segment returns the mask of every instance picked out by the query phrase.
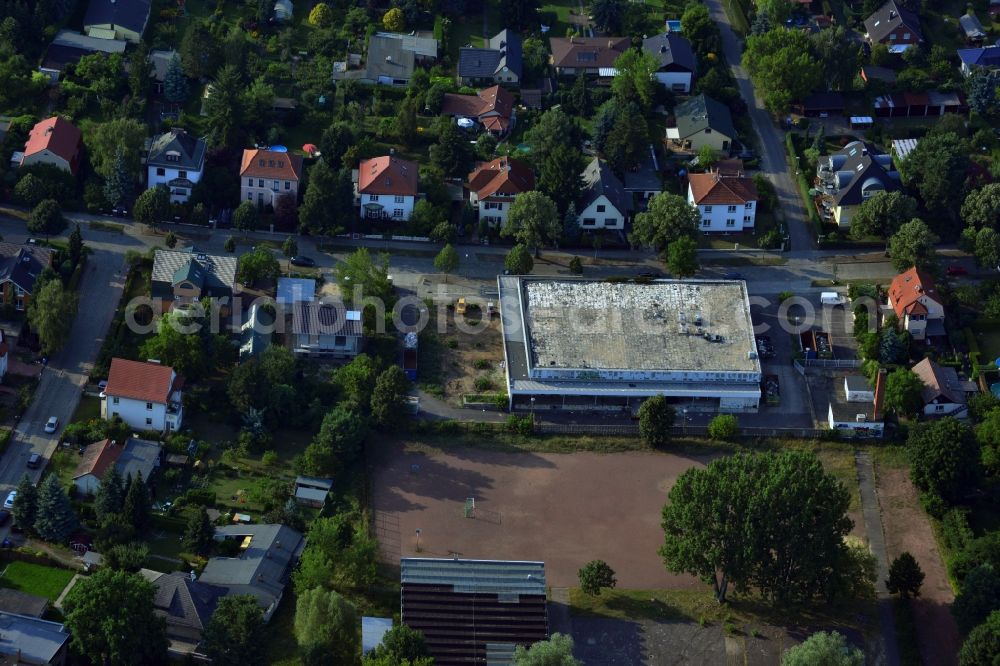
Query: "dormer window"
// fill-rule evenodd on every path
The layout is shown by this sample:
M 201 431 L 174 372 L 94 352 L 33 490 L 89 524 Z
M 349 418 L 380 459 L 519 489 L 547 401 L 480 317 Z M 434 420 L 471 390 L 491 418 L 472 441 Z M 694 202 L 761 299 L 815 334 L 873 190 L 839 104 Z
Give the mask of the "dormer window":
M 260 161 L 259 159 L 259 165 L 260 167 L 264 167 L 265 165 L 265 160 L 261 159 Z
M 277 163 L 278 168 L 283 168 L 284 164 L 282 160 L 279 160 Z

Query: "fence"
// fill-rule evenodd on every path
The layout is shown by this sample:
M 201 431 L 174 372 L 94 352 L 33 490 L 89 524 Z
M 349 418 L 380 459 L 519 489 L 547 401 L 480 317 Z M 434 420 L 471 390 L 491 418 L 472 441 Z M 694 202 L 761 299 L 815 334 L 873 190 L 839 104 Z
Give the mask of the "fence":
M 842 368 L 858 368 L 862 367 L 862 361 L 857 359 L 804 359 L 800 361 L 796 360 L 796 364 L 800 363 L 807 367 L 812 367 L 833 368 L 837 369 Z
M 536 421 L 534 431 L 539 434 L 594 435 L 601 436 L 639 436 L 639 424 L 569 424 L 542 422 Z M 810 438 L 824 436 L 830 432 L 826 429 L 814 428 L 740 426 L 738 435 L 742 437 L 773 437 Z M 708 437 L 708 427 L 701 425 L 682 425 L 672 427 L 672 435 Z

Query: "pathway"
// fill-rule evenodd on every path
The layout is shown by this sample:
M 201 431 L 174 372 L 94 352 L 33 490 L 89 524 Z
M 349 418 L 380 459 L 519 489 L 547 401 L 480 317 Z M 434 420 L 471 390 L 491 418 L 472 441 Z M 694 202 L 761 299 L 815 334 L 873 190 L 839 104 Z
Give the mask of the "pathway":
M 877 559 L 877 579 L 876 583 L 877 603 L 885 662 L 889 666 L 898 666 L 900 662 L 899 657 L 892 602 L 885 583 L 888 576 L 889 563 L 882 523 L 881 511 L 876 490 L 874 468 L 869 454 L 865 451 L 857 451 L 855 455 L 865 528 L 870 549 Z
M 712 17 L 720 27 L 723 52 L 730 66 L 740 92 L 747 105 L 751 121 L 760 140 L 761 150 L 761 168 L 775 186 L 793 250 L 798 251 L 815 249 L 815 243 L 807 212 L 803 205 L 799 191 L 793 177 L 789 172 L 785 157 L 784 137 L 772 120 L 770 113 L 765 110 L 762 102 L 756 95 L 749 77 L 740 64 L 742 51 L 740 42 L 733 31 L 720 0 L 706 0 L 705 4 L 708 8 Z
M 572 619 L 570 613 L 570 604 L 569 589 L 564 587 L 553 587 L 550 596 L 548 603 L 549 611 L 549 625 L 550 633 L 560 633 L 566 635 L 572 635 Z

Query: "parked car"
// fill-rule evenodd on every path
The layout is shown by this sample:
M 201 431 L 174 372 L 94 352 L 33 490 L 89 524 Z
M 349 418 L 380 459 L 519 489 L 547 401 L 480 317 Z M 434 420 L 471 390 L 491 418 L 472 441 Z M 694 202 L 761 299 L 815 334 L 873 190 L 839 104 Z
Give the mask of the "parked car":
M 6 509 L 12 509 L 15 499 L 17 495 L 17 491 L 13 489 L 8 495 L 4 503 L 3 508 Z
M 463 297 L 458 299 L 456 307 L 456 313 L 462 315 L 460 314 L 465 314 L 467 307 L 465 298 Z
M 51 416 L 46 423 L 44 428 L 44 432 L 50 434 L 55 433 L 59 425 L 58 417 Z
M 967 269 L 960 265 L 956 264 L 951 264 L 946 270 L 946 274 L 951 277 L 964 276 L 968 274 Z
M 28 469 L 37 469 L 40 465 L 42 459 L 40 454 L 36 453 L 32 453 L 29 457 L 27 464 Z
M 298 255 L 291 257 L 290 262 L 292 265 L 302 267 L 316 267 L 316 261 L 310 257 L 301 255 Z

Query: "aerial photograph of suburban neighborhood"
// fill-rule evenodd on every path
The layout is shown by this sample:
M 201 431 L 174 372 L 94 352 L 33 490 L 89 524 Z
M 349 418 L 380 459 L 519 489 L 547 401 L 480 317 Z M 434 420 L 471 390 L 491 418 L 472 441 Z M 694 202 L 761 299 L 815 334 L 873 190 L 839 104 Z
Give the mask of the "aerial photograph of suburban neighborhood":
M 0 666 L 258 666 L 1000 666 L 1000 0 L 0 0 Z

